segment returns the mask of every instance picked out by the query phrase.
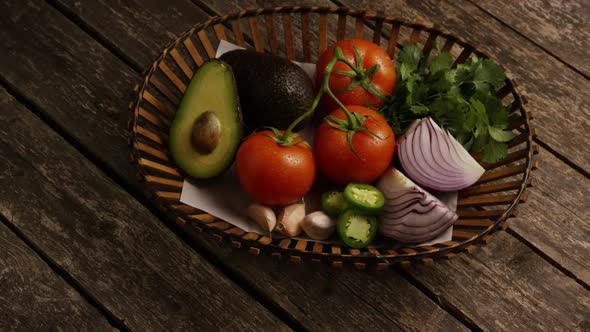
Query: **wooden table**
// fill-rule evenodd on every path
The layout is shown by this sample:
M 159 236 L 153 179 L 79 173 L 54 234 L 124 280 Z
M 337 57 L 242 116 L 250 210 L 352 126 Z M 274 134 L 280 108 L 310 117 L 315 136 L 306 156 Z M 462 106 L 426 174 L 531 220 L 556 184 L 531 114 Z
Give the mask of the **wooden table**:
M 11 0 L 0 3 L 0 237 L 0 330 L 290 330 L 507 330 L 590 331 L 590 54 L 590 2 L 585 0 L 563 1 L 512 1 L 474 0 L 315 1 L 307 4 L 358 7 L 433 22 L 475 43 L 503 64 L 526 92 L 537 130 L 541 167 L 534 175 L 535 186 L 508 230 L 494 235 L 491 243 L 472 253 L 426 266 L 380 272 L 329 269 L 316 266 L 274 261 L 267 256 L 255 257 L 206 236 L 192 238 L 182 232 L 144 196 L 127 157 L 127 106 L 131 87 L 140 80 L 141 72 L 162 47 L 179 33 L 212 15 L 263 5 L 263 1 L 173 0 L 100 0 Z

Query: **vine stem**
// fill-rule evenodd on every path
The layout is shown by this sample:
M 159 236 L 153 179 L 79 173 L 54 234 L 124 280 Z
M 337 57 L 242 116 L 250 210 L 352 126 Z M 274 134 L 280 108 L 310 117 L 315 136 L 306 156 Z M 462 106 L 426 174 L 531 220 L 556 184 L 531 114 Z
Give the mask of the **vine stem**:
M 351 114 L 347 109 L 335 96 L 329 87 L 329 81 L 336 62 L 341 61 L 348 65 L 351 69 L 356 70 L 344 55 L 342 51 L 339 47 L 335 47 L 332 57 L 324 69 L 322 82 L 321 86 L 312 103 L 310 109 L 300 116 L 294 121 L 291 123 L 284 133 L 281 139 L 285 139 L 286 143 L 290 143 L 289 138 L 291 135 L 294 128 L 305 119 L 313 114 L 324 94 L 328 94 L 345 113 L 348 121 L 352 123 L 353 119 Z
M 293 129 L 304 120 L 313 114 L 319 103 L 323 95 L 326 94 L 337 104 L 344 113 L 346 117 L 346 125 L 340 124 L 339 126 L 331 125 L 341 130 L 348 132 L 348 139 L 350 147 L 353 153 L 358 157 L 352 146 L 352 136 L 359 131 L 366 131 L 378 137 L 367 128 L 361 130 L 364 124 L 364 120 L 358 118 L 358 114 L 353 115 L 339 99 L 334 95 L 329 86 L 330 78 L 334 70 L 335 64 L 340 61 L 346 64 L 357 75 L 362 79 L 367 79 L 364 72 L 349 61 L 344 55 L 340 47 L 335 47 L 332 56 L 324 69 L 322 81 L 320 88 L 315 97 L 310 108 L 305 113 L 301 115 L 290 124 L 283 134 L 279 135 L 275 134 L 277 143 L 284 145 L 293 145 L 293 139 L 298 135 L 293 133 Z M 361 57 L 355 49 L 358 57 Z

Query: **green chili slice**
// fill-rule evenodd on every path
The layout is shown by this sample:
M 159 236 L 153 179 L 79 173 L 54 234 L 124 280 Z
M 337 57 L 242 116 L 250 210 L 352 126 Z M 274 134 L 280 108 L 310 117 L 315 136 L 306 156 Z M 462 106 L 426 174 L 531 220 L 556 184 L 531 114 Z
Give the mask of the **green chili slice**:
M 371 215 L 364 214 L 358 211 L 349 209 L 342 213 L 338 219 L 337 230 L 341 239 L 347 246 L 360 249 L 365 247 L 371 243 L 375 237 L 378 225 L 376 217 Z
M 322 206 L 322 210 L 328 215 L 332 217 L 337 217 L 348 208 L 348 204 L 342 192 L 335 190 L 331 190 L 323 193 L 321 201 Z
M 368 214 L 379 214 L 383 209 L 385 200 L 383 194 L 375 187 L 371 185 L 359 183 L 349 183 L 344 190 L 344 197 L 350 207 Z

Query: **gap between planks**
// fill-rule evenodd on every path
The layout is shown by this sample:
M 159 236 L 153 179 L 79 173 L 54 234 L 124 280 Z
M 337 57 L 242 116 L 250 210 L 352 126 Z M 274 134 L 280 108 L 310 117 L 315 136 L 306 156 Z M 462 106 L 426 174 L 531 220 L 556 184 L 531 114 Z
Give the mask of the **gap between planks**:
M 482 331 L 482 329 L 471 319 L 458 308 L 447 301 L 442 297 L 440 297 L 432 290 L 428 288 L 425 284 L 421 282 L 401 267 L 395 267 L 394 269 L 410 283 L 424 294 L 440 307 L 464 325 L 473 331 Z
M 555 267 L 564 274 L 572 279 L 586 289 L 590 290 L 590 286 L 575 276 L 575 274 L 561 265 L 537 248 L 525 238 L 509 228 L 508 234 L 509 234 L 533 250 L 536 254 Z M 532 141 L 538 144 L 558 159 L 585 177 L 590 179 L 590 171 L 585 170 L 580 166 L 572 162 L 563 155 L 551 147 L 546 143 L 537 137 L 534 137 Z M 584 77 L 588 79 L 588 77 L 559 58 L 522 34 L 489 13 L 473 2 L 473 0 L 466 0 L 476 5 L 477 8 L 525 38 L 527 40 L 553 56 L 559 61 L 563 63 Z M 370 22 L 365 21 L 365 26 L 372 31 L 375 31 L 375 26 Z M 345 6 L 339 0 L 329 0 L 337 6 Z M 389 37 L 386 32 L 381 31 L 381 37 L 385 38 Z M 534 120 L 530 124 L 532 129 L 534 126 Z
M 237 271 L 228 266 L 212 252 L 202 245 L 191 239 L 189 235 L 178 229 L 176 222 L 157 209 L 157 207 L 140 192 L 134 188 L 132 184 L 120 177 L 104 162 L 70 136 L 65 130 L 43 113 L 38 106 L 18 92 L 16 88 L 10 86 L 4 78 L 0 76 L 0 84 L 4 85 L 9 93 L 47 124 L 86 158 L 94 164 L 124 190 L 144 206 L 195 251 L 200 254 L 216 268 L 257 301 L 291 328 L 298 331 L 305 329 L 288 311 L 283 309 L 272 299 L 263 293 L 259 293 L 251 282 Z M 141 65 L 129 58 L 119 49 L 113 45 L 101 34 L 90 27 L 82 20 L 68 10 L 57 4 L 53 4 L 53 0 L 45 0 L 63 15 L 124 63 L 140 75 L 142 74 Z M 209 13 L 211 9 L 205 6 L 201 7 L 197 5 L 198 1 L 192 3 Z M 453 316 L 457 319 L 457 313 L 449 312 Z M 464 315 L 459 321 L 468 320 Z M 449 311 L 445 307 L 441 306 L 442 310 Z M 418 287 L 418 291 L 424 292 Z M 434 302 L 440 306 L 439 302 Z M 216 15 L 219 13 L 212 12 Z
M 202 9 L 206 11 L 211 9 L 209 7 L 205 7 L 203 4 L 203 6 L 199 6 L 203 8 Z M 198 5 L 200 2 L 196 1 L 192 1 Z
M 284 310 L 271 298 L 257 291 L 253 284 L 238 272 L 227 265 L 212 252 L 204 246 L 191 239 L 185 232 L 179 229 L 175 221 L 159 210 L 156 205 L 148 199 L 128 181 L 121 177 L 106 163 L 78 142 L 59 125 L 45 114 L 40 107 L 26 97 L 7 81 L 4 77 L 0 75 L 0 83 L 13 97 L 70 144 L 81 154 L 109 177 L 121 188 L 146 208 L 195 252 L 203 257 L 232 282 L 241 288 L 250 296 L 292 329 L 300 331 L 305 329 L 289 312 Z M 64 16 L 125 64 L 141 76 L 144 71 L 140 64 L 129 57 L 106 38 L 69 10 L 53 0 L 46 0 L 56 11 Z M 39 250 L 46 258 L 51 259 Z M 97 300 L 97 304 L 102 305 Z
M 454 306 L 441 300 L 430 290 L 424 285 L 406 273 L 400 275 L 421 292 L 446 312 L 452 316 L 465 326 L 474 331 L 479 331 L 482 329 L 474 323 L 470 318 Z M 223 13 L 219 13 L 209 6 L 201 1 L 197 0 L 191 0 L 194 4 L 204 11 L 213 16 L 216 15 L 223 15 Z M 249 35 L 245 33 L 244 37 L 249 44 L 253 44 Z M 304 328 L 300 326 L 295 330 L 300 330 Z M 275 313 L 270 308 L 268 309 Z M 284 319 L 283 321 L 288 324 Z M 399 274 L 399 268 L 397 268 Z M 286 314 L 290 316 L 287 312 Z
M 552 148 L 539 137 L 534 137 L 533 141 L 541 146 L 557 158 L 562 161 L 582 175 L 590 180 L 590 171 L 576 164 L 568 159 L 556 150 Z M 475 4 L 472 0 L 465 0 L 472 3 L 480 10 L 515 32 L 547 53 L 551 55 L 577 73 L 590 80 L 590 78 L 556 56 L 555 56 L 549 51 L 539 45 L 505 23 Z M 375 25 L 370 21 L 365 21 L 364 25 L 371 30 L 375 32 Z M 346 7 L 343 3 L 337 0 L 329 0 L 337 6 L 342 6 Z M 385 31 L 381 31 L 381 38 L 390 38 Z M 404 46 L 398 42 L 396 47 L 400 47 Z M 531 128 L 534 127 L 534 122 L 531 123 Z
M 56 274 L 77 292 L 78 292 L 83 299 L 93 307 L 97 309 L 107 320 L 111 326 L 121 331 L 132 331 L 125 324 L 123 319 L 119 318 L 101 303 L 88 291 L 70 274 L 51 258 L 46 254 L 30 239 L 23 233 L 2 214 L 0 214 L 0 223 L 4 224 L 10 231 L 22 241 Z
M 135 189 L 128 189 L 132 186 L 123 179 L 121 179 L 104 163 L 94 156 L 83 147 L 78 144 L 59 127 L 39 111 L 34 111 L 28 106 L 34 104 L 25 100 L 24 104 L 34 113 L 65 139 L 87 158 L 97 166 L 137 200 L 146 207 L 161 220 L 166 220 L 166 217 L 152 207 L 152 203 L 145 200 L 142 194 L 135 193 Z M 53 0 L 45 0 L 62 14 L 136 72 L 141 74 L 143 69 L 141 65 L 129 57 L 101 34 L 87 24 L 68 9 Z M 436 295 L 423 286 L 419 287 L 411 281 L 412 277 L 403 274 L 406 279 L 445 310 L 472 329 L 478 329 L 468 317 L 458 318 L 455 307 L 444 305 Z M 206 249 L 199 245 L 197 250 L 194 245 L 194 241 L 187 239 L 184 233 L 178 233 L 175 228 L 173 231 L 189 244 L 193 249 L 204 256 L 217 268 L 227 275 L 228 268 L 216 257 Z M 268 309 L 293 328 L 302 328 L 286 311 L 278 315 L 268 304 L 284 311 L 269 298 L 267 304 L 259 300 Z M 571 162 L 554 150 L 549 148 L 543 141 L 534 140 L 558 158 L 586 177 L 590 177 L 588 172 Z M 241 283 L 234 280 L 239 279 L 248 284 L 251 284 L 239 275 L 239 272 L 232 271 L 230 279 L 239 285 L 258 300 L 261 296 L 249 285 L 250 291 L 243 287 Z M 205 4 L 197 0 L 192 0 L 192 3 L 211 15 L 219 15 Z M 15 98 L 21 102 L 25 99 L 6 84 L 6 80 L 0 77 L 0 81 Z M 573 277 L 571 273 L 563 268 L 559 269 L 569 277 Z M 528 244 L 523 239 L 511 234 L 523 243 Z M 545 255 L 540 256 L 554 265 Z M 332 0 L 336 5 L 342 5 L 336 0 Z M 539 254 L 538 249 L 534 251 Z M 585 288 L 589 287 L 584 284 Z M 286 320 L 282 318 L 286 316 Z
M 539 48 L 559 62 L 586 79 L 590 81 L 590 76 L 584 73 L 563 59 L 529 37 L 510 25 L 499 18 L 484 8 L 479 5 L 476 1 L 470 0 L 465 0 L 471 3 L 481 11 L 495 20 L 502 25 L 511 30 L 532 44 Z
M 4 77 L 0 76 L 0 85 L 5 88 L 7 92 L 54 131 L 62 138 L 76 149 L 83 157 L 87 159 L 110 178 L 113 182 L 147 209 L 196 253 L 200 255 L 205 259 L 216 269 L 284 323 L 293 330 L 301 331 L 305 328 L 288 312 L 283 309 L 271 298 L 265 294 L 257 291 L 255 286 L 239 272 L 230 267 L 203 245 L 195 241 L 179 227 L 175 221 L 159 210 L 155 204 L 148 200 L 141 191 L 135 188 L 132 184 L 121 177 L 105 162 L 78 142 L 60 126 L 52 120 L 33 102 L 28 99 L 13 86 L 6 81 Z M 110 318 L 100 308 L 111 314 L 113 323 L 121 322 L 121 326 L 113 325 L 123 331 L 131 331 L 123 324 L 123 320 L 116 317 L 89 292 L 84 289 L 67 271 L 59 269 L 56 263 L 50 264 L 54 261 L 31 241 L 22 240 L 33 250 L 57 273 L 69 283 L 74 282 L 71 286 L 75 288 L 84 298 L 92 299 L 89 303 L 96 306 L 107 318 L 111 322 Z M 9 223 L 7 225 L 17 236 L 22 233 L 16 227 Z M 0 221 L 4 222 L 2 215 L 0 215 Z M 54 269 L 54 265 L 58 270 Z
M 56 9 L 56 11 L 65 16 L 69 20 L 71 21 L 82 30 L 89 35 L 123 62 L 137 72 L 142 74 L 143 68 L 139 62 L 135 61 L 107 39 L 106 37 L 86 23 L 68 8 L 55 0 L 45 0 L 49 5 Z
M 535 253 L 544 259 L 558 270 L 581 286 L 586 290 L 590 291 L 590 285 L 580 279 L 572 272 L 560 264 L 533 244 L 512 228 L 508 227 L 505 231 L 528 247 Z

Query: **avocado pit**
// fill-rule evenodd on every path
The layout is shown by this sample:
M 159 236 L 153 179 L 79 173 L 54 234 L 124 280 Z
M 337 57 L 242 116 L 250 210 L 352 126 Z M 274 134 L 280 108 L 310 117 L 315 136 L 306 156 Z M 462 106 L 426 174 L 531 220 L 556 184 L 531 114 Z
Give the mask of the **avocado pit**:
M 221 136 L 221 125 L 219 119 L 212 111 L 209 110 L 202 113 L 194 122 L 191 134 L 191 141 L 194 148 L 201 154 L 209 154 L 215 150 L 219 143 Z

